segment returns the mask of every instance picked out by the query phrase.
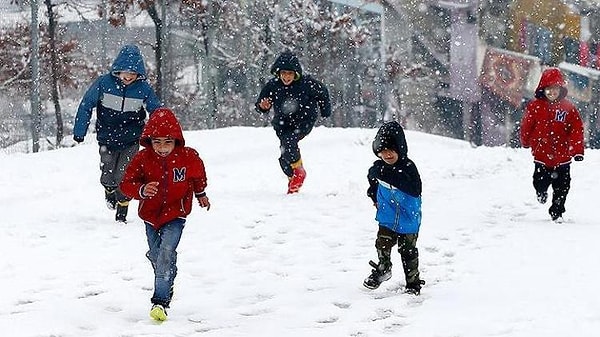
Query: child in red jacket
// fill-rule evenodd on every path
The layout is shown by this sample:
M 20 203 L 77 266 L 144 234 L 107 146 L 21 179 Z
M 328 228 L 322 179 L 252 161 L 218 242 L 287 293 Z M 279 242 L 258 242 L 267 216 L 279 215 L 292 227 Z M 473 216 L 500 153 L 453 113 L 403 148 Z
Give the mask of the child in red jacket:
M 565 211 L 565 201 L 570 188 L 570 165 L 572 157 L 577 161 L 583 160 L 584 148 L 583 124 L 579 112 L 573 103 L 566 99 L 567 91 L 562 73 L 556 68 L 548 68 L 543 72 L 538 86 L 535 92 L 535 99 L 528 103 L 521 124 L 521 142 L 524 148 L 530 148 L 534 158 L 535 169 L 533 176 L 533 185 L 537 194 L 537 200 L 543 204 L 547 201 L 549 185 L 553 188 L 552 204 L 549 209 L 549 213 L 553 221 L 562 222 L 562 215 Z
M 194 197 L 198 200 L 200 206 L 209 210 L 210 203 L 205 191 L 207 183 L 204 165 L 196 150 L 185 146 L 182 129 L 173 112 L 166 108 L 159 108 L 153 113 L 143 131 L 139 143 L 144 148 L 133 157 L 125 172 L 120 188 L 127 197 L 139 200 L 138 214 L 145 224 L 149 250 L 146 255 L 151 263 L 155 273 L 154 293 L 151 299 L 153 304 L 150 315 L 153 319 L 161 321 L 166 320 L 167 316 L 166 310 L 169 306 L 173 295 L 173 285 L 177 272 L 177 249 L 187 217 L 191 210 Z

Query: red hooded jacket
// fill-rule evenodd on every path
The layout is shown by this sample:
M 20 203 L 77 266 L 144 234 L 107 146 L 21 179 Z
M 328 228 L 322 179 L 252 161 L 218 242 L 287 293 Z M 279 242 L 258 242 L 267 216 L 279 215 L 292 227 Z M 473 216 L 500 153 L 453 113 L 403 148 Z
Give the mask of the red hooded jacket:
M 530 148 L 535 161 L 543 164 L 548 167 L 554 168 L 566 163 L 570 163 L 573 156 L 584 154 L 584 147 L 583 124 L 579 112 L 573 103 L 566 99 L 567 91 L 564 79 L 559 69 L 550 67 L 543 72 L 533 100 L 528 104 L 521 122 L 521 142 L 523 147 Z M 561 87 L 558 99 L 552 103 L 545 96 L 544 89 L 553 85 L 557 85 Z
M 121 191 L 128 197 L 140 200 L 138 209 L 138 213 L 141 219 L 149 223 L 156 229 L 177 218 L 184 218 L 191 212 L 194 195 L 198 197 L 203 195 L 207 182 L 204 165 L 196 150 L 186 146 L 181 127 L 173 112 L 166 108 L 158 108 L 151 116 L 142 133 L 140 144 L 144 148 L 133 157 L 126 170 L 120 186 Z M 151 137 L 169 137 L 175 139 L 175 148 L 167 157 L 161 157 L 152 149 Z M 150 182 L 159 182 L 157 195 L 147 199 L 141 195 L 144 185 Z

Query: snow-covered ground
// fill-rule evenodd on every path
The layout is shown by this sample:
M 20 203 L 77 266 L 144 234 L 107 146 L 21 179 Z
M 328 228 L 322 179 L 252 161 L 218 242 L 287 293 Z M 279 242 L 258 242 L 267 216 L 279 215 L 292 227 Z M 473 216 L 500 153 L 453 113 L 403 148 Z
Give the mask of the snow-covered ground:
M 127 226 L 117 226 L 103 202 L 103 192 L 99 184 L 98 149 L 91 135 L 78 147 L 34 154 L 0 155 L 0 211 L 0 287 L 2 291 L 0 311 L 1 335 L 10 337 L 157 336 L 431 336 L 457 337 L 508 336 L 596 336 L 600 328 L 600 298 L 597 285 L 600 227 L 597 217 L 599 151 L 587 150 L 585 161 L 572 164 L 572 187 L 563 224 L 550 222 L 546 206 L 537 204 L 531 183 L 532 161 L 528 149 L 473 148 L 464 142 L 408 131 L 409 155 L 419 167 L 423 182 L 423 221 L 419 240 L 421 275 L 427 282 L 419 298 L 402 293 L 403 277 L 398 253 L 394 250 L 394 277 L 372 292 L 361 285 L 370 270 L 368 260 L 376 258 L 374 243 L 377 228 L 370 200 L 366 196 L 366 172 L 375 159 L 370 146 L 376 130 L 318 128 L 300 144 L 308 176 L 300 195 L 285 195 L 287 181 L 278 167 L 278 141 L 270 128 L 233 128 L 185 133 L 187 144 L 197 149 L 205 161 L 210 184 L 207 191 L 213 206 L 209 213 L 197 206 L 188 220 L 179 249 L 179 273 L 168 321 L 158 325 L 148 317 L 153 281 L 152 268 L 144 256 L 147 248 L 143 226 L 132 206 Z

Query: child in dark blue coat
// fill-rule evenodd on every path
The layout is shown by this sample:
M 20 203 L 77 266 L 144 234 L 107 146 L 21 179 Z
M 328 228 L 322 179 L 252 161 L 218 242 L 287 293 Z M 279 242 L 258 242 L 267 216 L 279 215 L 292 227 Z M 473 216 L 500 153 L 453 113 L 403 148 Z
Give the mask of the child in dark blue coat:
M 382 282 L 391 278 L 392 274 L 391 249 L 397 243 L 404 271 L 406 283 L 405 292 L 418 295 L 424 282 L 420 278 L 418 268 L 418 250 L 416 246 L 421 220 L 421 197 L 422 185 L 419 173 L 415 164 L 407 155 L 407 145 L 403 129 L 396 121 L 386 123 L 379 129 L 372 146 L 374 154 L 381 159 L 374 162 L 368 173 L 369 186 L 367 194 L 372 200 L 377 209 L 376 220 L 380 223 L 375 244 L 379 260 L 378 264 L 370 260 L 370 265 L 374 268 L 370 276 L 364 280 L 364 286 L 370 289 L 377 289 Z
M 134 45 L 125 45 L 120 51 L 113 64 L 109 73 L 101 76 L 93 82 L 86 92 L 80 104 L 76 115 L 73 132 L 73 139 L 78 143 L 83 142 L 89 127 L 93 109 L 96 109 L 96 120 L 95 127 L 99 146 L 101 175 L 100 181 L 104 188 L 107 207 L 112 210 L 116 210 L 116 220 L 122 222 L 126 221 L 129 200 L 121 192 L 117 187 L 121 181 L 126 167 L 132 158 L 139 150 L 139 138 L 145 124 L 146 112 L 151 113 L 160 106 L 161 102 L 148 82 L 143 57 L 138 47 Z
M 288 50 L 279 55 L 271 68 L 271 72 L 275 77 L 268 81 L 262 89 L 255 104 L 257 111 L 267 114 L 273 106 L 274 112 L 273 118 L 271 123 L 280 141 L 281 154 L 279 161 L 282 170 L 288 178 L 288 194 L 298 192 L 304 181 L 306 174 L 304 169 L 298 144 L 302 139 L 310 133 L 317 119 L 320 110 L 321 117 L 329 117 L 331 113 L 330 99 L 327 88 L 319 81 L 308 75 L 304 75 L 301 65 L 296 55 Z

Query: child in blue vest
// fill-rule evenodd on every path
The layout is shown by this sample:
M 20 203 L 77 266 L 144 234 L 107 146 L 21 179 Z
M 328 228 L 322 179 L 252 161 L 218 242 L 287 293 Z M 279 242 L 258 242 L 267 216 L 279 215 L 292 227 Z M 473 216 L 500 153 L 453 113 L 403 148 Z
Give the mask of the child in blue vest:
M 418 268 L 418 250 L 416 246 L 421 219 L 421 197 L 422 185 L 418 170 L 414 162 L 407 157 L 407 145 L 403 129 L 398 122 L 393 121 L 386 123 L 379 129 L 372 146 L 374 154 L 381 159 L 374 162 L 368 173 L 369 186 L 367 194 L 373 201 L 377 209 L 376 216 L 379 226 L 375 245 L 379 260 L 378 264 L 370 260 L 370 265 L 374 268 L 370 276 L 364 280 L 364 286 L 370 289 L 377 289 L 382 282 L 390 279 L 392 275 L 391 249 L 397 243 L 404 271 L 406 283 L 405 292 L 416 295 L 420 294 L 421 287 L 425 282 L 420 279 Z

